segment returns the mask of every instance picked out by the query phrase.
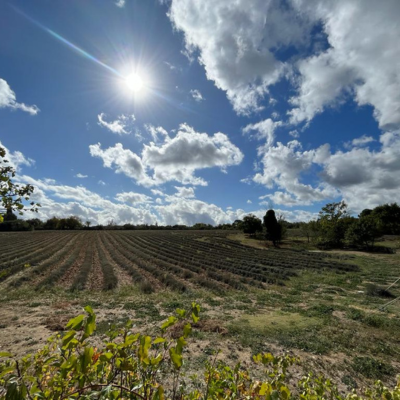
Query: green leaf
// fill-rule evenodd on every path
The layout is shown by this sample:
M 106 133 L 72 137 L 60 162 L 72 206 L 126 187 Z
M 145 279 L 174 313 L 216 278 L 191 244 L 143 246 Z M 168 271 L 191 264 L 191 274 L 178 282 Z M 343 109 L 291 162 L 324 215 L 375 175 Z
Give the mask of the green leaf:
M 140 341 L 139 352 L 139 357 L 140 361 L 145 363 L 147 364 L 149 363 L 148 354 L 151 344 L 151 337 L 149 336 L 142 336 Z
M 159 337 L 157 338 L 153 341 L 153 344 L 156 344 L 163 343 L 167 340 L 165 338 Z
M 113 356 L 113 353 L 109 352 L 105 352 L 107 353 L 102 353 L 100 356 L 100 361 L 105 362 L 107 362 L 111 360 Z
M 84 318 L 86 316 L 82 315 L 78 315 L 78 316 L 70 320 L 66 326 L 67 329 L 78 330 L 82 327 Z
M 176 309 L 176 313 L 181 317 L 184 318 L 186 314 L 186 310 L 182 309 Z
M 197 323 L 199 319 L 200 307 L 197 303 L 193 302 L 192 305 L 192 314 L 191 314 L 193 322 L 196 323 Z
M 86 373 L 88 367 L 91 363 L 94 352 L 94 349 L 91 347 L 85 347 L 84 352 L 81 357 L 81 368 L 83 373 Z
M 62 339 L 62 346 L 63 348 L 75 337 L 76 333 L 76 331 L 72 330 L 66 333 Z
M 11 372 L 14 372 L 15 371 L 15 367 L 13 366 L 11 367 L 9 367 L 1 371 L 0 376 L 0 378 L 2 378 L 6 375 Z
M 192 331 L 192 328 L 190 323 L 189 323 L 185 325 L 183 329 L 183 334 L 184 338 L 188 337 Z
M 12 356 L 12 354 L 8 352 L 0 352 L 0 357 L 4 357 L 11 358 Z
M 84 310 L 90 315 L 94 315 L 94 312 L 91 306 L 88 305 L 84 307 Z
M 163 331 L 169 327 L 175 324 L 178 320 L 176 317 L 170 316 L 167 321 L 162 324 L 161 328 Z
M 164 390 L 162 386 L 158 386 L 158 387 L 154 394 L 153 399 L 154 400 L 164 400 Z
M 138 334 L 132 335 L 133 334 L 129 335 L 126 336 L 124 344 L 127 346 L 129 346 L 138 340 L 138 339 L 140 335 L 138 332 Z
M 174 348 L 170 348 L 169 351 L 170 357 L 176 369 L 177 369 L 181 368 L 182 364 L 182 355 L 177 353 L 175 349 Z
M 185 338 L 182 337 L 178 338 L 177 342 L 176 349 L 177 354 L 182 354 L 183 348 L 187 343 L 184 339 Z
M 96 322 L 95 324 L 96 317 L 91 307 L 86 305 L 85 309 L 88 313 L 89 314 L 86 321 L 85 326 L 84 335 L 83 335 L 81 340 L 82 342 L 90 336 L 92 335 L 96 328 Z

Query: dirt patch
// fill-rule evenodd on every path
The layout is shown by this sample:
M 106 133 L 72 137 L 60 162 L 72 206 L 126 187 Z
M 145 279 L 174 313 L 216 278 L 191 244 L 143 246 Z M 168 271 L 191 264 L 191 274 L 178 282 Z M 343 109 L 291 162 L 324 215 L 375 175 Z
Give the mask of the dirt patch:
M 197 323 L 191 324 L 192 328 L 202 332 L 215 333 L 222 335 L 222 336 L 227 334 L 228 330 L 220 321 L 211 319 L 209 320 L 201 320 Z M 175 325 L 169 330 L 172 338 L 176 339 L 182 336 L 183 328 L 185 324 L 180 322 Z

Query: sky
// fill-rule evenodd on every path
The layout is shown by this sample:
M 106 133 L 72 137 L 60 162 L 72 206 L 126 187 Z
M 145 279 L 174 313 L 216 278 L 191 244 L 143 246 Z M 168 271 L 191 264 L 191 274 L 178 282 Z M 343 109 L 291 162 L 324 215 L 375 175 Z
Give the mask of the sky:
M 32 198 L 42 205 L 37 216 L 42 219 L 74 215 L 93 224 L 162 224 L 229 223 L 250 213 L 262 217 L 271 206 L 289 221 L 306 221 L 314 218 L 326 203 L 345 200 L 354 216 L 366 208 L 400 200 L 400 2 L 396 0 L 338 0 L 334 2 L 319 0 L 100 0 L 85 1 L 3 0 L 0 4 L 0 143 L 7 151 L 7 158 L 17 170 L 16 182 L 31 184 L 36 188 Z M 25 218 L 36 216 L 26 212 Z

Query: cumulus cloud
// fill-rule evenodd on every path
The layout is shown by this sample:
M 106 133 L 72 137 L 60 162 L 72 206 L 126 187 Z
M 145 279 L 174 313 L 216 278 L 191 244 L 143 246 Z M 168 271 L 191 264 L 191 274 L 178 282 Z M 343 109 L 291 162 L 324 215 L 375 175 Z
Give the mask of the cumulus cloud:
M 116 134 L 122 135 L 131 133 L 130 128 L 130 127 L 135 120 L 135 119 L 134 115 L 129 116 L 121 115 L 115 120 L 110 122 L 105 121 L 104 118 L 107 116 L 103 113 L 98 114 L 98 125 L 99 125 L 106 128 L 112 132 Z
M 13 152 L 8 149 L 0 140 L 0 147 L 1 147 L 5 150 L 6 154 L 4 158 L 4 160 L 8 160 L 7 166 L 13 167 L 16 171 L 20 171 L 22 166 L 26 166 L 30 167 L 34 165 L 35 164 L 35 160 L 31 159 L 32 158 L 25 157 L 23 153 L 19 151 L 15 151 Z
M 131 224 L 155 224 L 157 221 L 157 215 L 151 210 L 147 204 L 143 205 L 139 204 L 134 207 L 130 205 L 115 203 L 93 192 L 82 186 L 74 186 L 52 184 L 39 179 L 35 179 L 27 175 L 17 176 L 20 182 L 32 184 L 36 189 L 31 197 L 31 199 L 41 204 L 38 215 L 42 220 L 48 219 L 55 215 L 59 217 L 66 217 L 74 214 L 84 220 L 89 220 L 94 224 L 107 224 L 111 219 L 117 224 L 133 223 Z M 125 193 L 120 193 L 116 196 L 123 200 L 128 200 Z M 24 214 L 28 219 L 32 214 Z
M 263 170 L 253 176 L 253 181 L 263 185 L 270 189 L 278 189 L 274 193 L 263 196 L 278 204 L 289 206 L 310 205 L 316 202 L 342 198 L 347 201 L 351 209 L 355 211 L 360 211 L 365 208 L 372 208 L 380 204 L 391 202 L 400 197 L 400 131 L 382 133 L 380 140 L 380 148 L 375 150 L 368 149 L 369 140 L 356 141 L 355 146 L 345 151 L 332 152 L 328 143 L 315 149 L 303 151 L 299 142 L 293 140 L 286 145 L 279 143 L 266 151 L 262 158 Z M 311 171 L 320 171 L 314 178 L 314 184 L 303 182 L 304 176 Z
M 383 130 L 392 130 L 400 128 L 400 49 L 398 45 L 400 4 L 398 0 L 379 2 L 372 0 L 341 0 L 328 2 L 323 0 L 238 0 L 233 2 L 229 0 L 171 0 L 169 17 L 175 29 L 183 33 L 186 53 L 192 58 L 196 58 L 204 67 L 207 78 L 213 81 L 218 88 L 224 91 L 238 113 L 244 114 L 262 109 L 264 105 L 270 105 L 269 87 L 287 77 L 296 93 L 290 100 L 292 108 L 288 114 L 291 124 L 308 123 L 318 114 L 323 112 L 326 108 L 339 106 L 350 98 L 360 106 L 371 105 L 376 119 Z M 292 57 L 287 57 L 288 48 Z
M 23 103 L 18 103 L 16 100 L 16 95 L 14 91 L 10 87 L 6 81 L 0 78 L 0 108 L 9 108 L 14 110 L 19 109 L 32 115 L 36 115 L 40 111 L 38 107 L 35 105 L 30 106 Z
M 146 186 L 154 186 L 170 181 L 176 181 L 183 184 L 202 185 L 208 185 L 204 179 L 195 175 L 195 171 L 207 168 L 218 167 L 225 171 L 227 167 L 240 164 L 243 158 L 242 152 L 229 140 L 228 136 L 222 133 L 216 133 L 211 136 L 205 133 L 196 132 L 192 127 L 182 123 L 173 139 L 164 133 L 164 143 L 158 144 L 151 142 L 143 147 L 141 157 L 128 149 L 124 149 L 122 144 L 118 143 L 113 147 L 103 150 L 100 143 L 89 146 L 91 155 L 102 159 L 105 167 L 112 168 L 118 173 L 122 173 L 136 180 L 137 183 Z M 159 127 L 156 133 L 161 132 Z
M 216 133 L 211 136 L 205 133 L 201 133 L 197 132 L 191 127 L 186 124 L 181 124 L 176 136 L 165 141 L 163 145 L 159 146 L 153 143 L 144 146 L 142 157 L 143 163 L 154 171 L 153 178 L 156 182 L 160 183 L 175 180 L 184 184 L 203 185 L 208 183 L 201 178 L 194 176 L 194 171 L 205 168 L 220 167 L 223 171 L 229 166 L 240 164 L 243 158 L 242 152 L 229 140 L 228 136 L 222 133 Z
M 400 11 L 400 3 L 396 0 L 389 0 L 384 2 L 351 0 L 340 0 L 334 2 L 296 0 L 296 6 L 314 20 L 322 23 L 330 47 L 321 53 L 299 61 L 298 66 L 300 74 L 298 95 L 292 98 L 292 102 L 295 107 L 290 113 L 292 122 L 310 121 L 314 116 L 328 107 L 339 103 L 350 95 L 360 105 L 373 105 L 374 115 L 381 128 L 390 130 L 400 128 L 400 49 L 397 44 L 400 33 L 398 18 Z
M 202 96 L 202 95 L 200 91 L 196 89 L 192 90 L 190 90 L 190 93 L 195 101 L 200 102 L 206 99 Z
M 169 137 L 168 133 L 164 128 L 160 126 L 156 127 L 150 124 L 145 124 L 144 126 L 146 130 L 151 136 L 154 142 L 157 143 L 160 141 L 164 141 L 168 139 L 169 139 Z
M 281 121 L 274 121 L 269 118 L 254 124 L 249 124 L 243 129 L 243 133 L 251 135 L 259 140 L 266 140 L 265 146 L 268 147 L 274 143 L 275 139 L 275 131 L 279 126 L 283 126 Z M 254 132 L 254 134 L 251 133 Z
M 146 185 L 151 184 L 147 175 L 141 159 L 137 154 L 128 149 L 124 149 L 122 144 L 118 143 L 113 147 L 103 150 L 100 143 L 88 146 L 92 157 L 102 158 L 104 167 L 114 169 L 116 173 L 122 173 L 129 177 L 134 179 L 139 183 Z
M 309 26 L 307 18 L 300 18 L 293 10 L 290 3 L 282 4 L 276 0 L 269 1 L 261 0 L 238 0 L 234 2 L 227 0 L 173 0 L 169 12 L 169 17 L 174 27 L 184 34 L 186 54 L 193 58 L 198 53 L 198 60 L 204 67 L 208 79 L 213 81 L 218 88 L 225 91 L 235 110 L 239 113 L 246 113 L 263 108 L 260 102 L 268 92 L 268 87 L 278 81 L 284 74 L 286 69 L 285 64 L 277 59 L 274 54 L 274 49 L 278 47 L 283 48 L 304 45 L 309 31 Z
M 118 193 L 115 198 L 117 200 L 121 202 L 133 204 L 147 203 L 152 202 L 152 198 L 149 196 L 140 193 L 130 192 L 121 192 L 123 193 Z
M 192 187 L 179 187 L 175 186 L 175 188 L 177 191 L 175 194 L 175 196 L 183 198 L 194 198 L 195 196 L 195 192 L 194 194 L 195 189 Z

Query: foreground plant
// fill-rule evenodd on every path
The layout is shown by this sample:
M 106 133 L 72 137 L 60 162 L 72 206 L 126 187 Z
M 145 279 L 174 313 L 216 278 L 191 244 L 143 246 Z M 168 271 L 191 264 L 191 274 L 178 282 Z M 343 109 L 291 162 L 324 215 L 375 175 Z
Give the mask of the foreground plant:
M 90 306 L 85 307 L 86 315 L 80 315 L 68 322 L 65 334 L 51 337 L 45 347 L 34 355 L 29 355 L 16 362 L 9 353 L 0 353 L 4 361 L 0 363 L 0 398 L 8 400 L 31 399 L 139 399 L 143 400 L 184 399 L 314 399 L 387 399 L 400 400 L 400 384 L 391 391 L 378 381 L 373 389 L 366 392 L 364 398 L 352 393 L 344 397 L 340 396 L 336 388 L 330 381 L 320 377 L 314 378 L 311 374 L 297 382 L 297 388 L 293 393 L 289 388 L 287 382 L 288 378 L 287 369 L 298 360 L 290 356 L 276 357 L 270 354 L 261 354 L 254 356 L 254 362 L 265 367 L 266 379 L 261 381 L 252 379 L 250 372 L 238 364 L 233 368 L 215 358 L 206 362 L 203 380 L 197 386 L 195 377 L 185 381 L 182 371 L 184 350 L 187 345 L 187 339 L 192 330 L 191 322 L 198 323 L 200 308 L 198 304 L 192 303 L 190 310 L 176 309 L 176 316 L 171 316 L 160 326 L 160 336 L 154 337 L 132 332 L 133 323 L 129 320 L 123 328 L 111 327 L 101 348 L 94 347 L 91 343 L 96 327 L 96 317 Z

